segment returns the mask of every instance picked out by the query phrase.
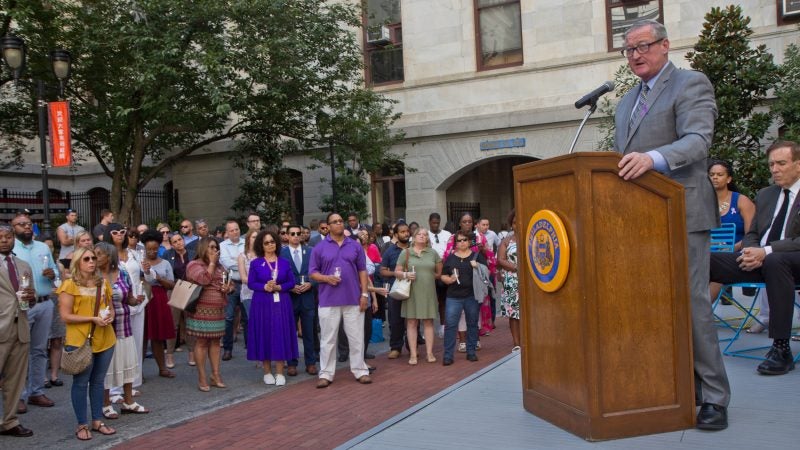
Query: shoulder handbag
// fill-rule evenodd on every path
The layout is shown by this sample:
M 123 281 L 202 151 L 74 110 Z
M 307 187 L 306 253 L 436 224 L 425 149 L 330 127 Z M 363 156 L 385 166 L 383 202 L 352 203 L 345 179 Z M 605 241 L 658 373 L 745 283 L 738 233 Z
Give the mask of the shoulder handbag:
M 93 321 L 89 335 L 83 345 L 71 351 L 64 349 L 60 366 L 62 372 L 71 375 L 75 375 L 84 371 L 91 364 L 93 351 L 92 350 L 92 337 L 94 333 L 96 325 Z M 98 315 L 100 301 L 103 284 L 97 287 L 93 318 Z
M 168 303 L 171 306 L 181 310 L 188 310 L 191 312 L 194 308 L 194 304 L 197 300 L 202 290 L 202 286 L 184 280 L 178 279 L 172 289 L 172 293 Z
M 411 285 L 411 281 L 407 279 L 399 280 L 401 279 L 396 279 L 393 284 L 391 289 L 389 295 L 392 299 L 399 300 L 405 300 L 409 298 L 410 294 Z M 406 250 L 406 256 L 404 265 L 404 269 L 407 271 L 410 248 Z
M 489 292 L 488 268 L 484 265 L 476 262 L 476 267 L 473 268 L 472 280 L 473 284 L 473 290 L 475 298 L 478 302 L 482 302 Z M 477 253 L 476 252 L 470 261 L 476 261 Z

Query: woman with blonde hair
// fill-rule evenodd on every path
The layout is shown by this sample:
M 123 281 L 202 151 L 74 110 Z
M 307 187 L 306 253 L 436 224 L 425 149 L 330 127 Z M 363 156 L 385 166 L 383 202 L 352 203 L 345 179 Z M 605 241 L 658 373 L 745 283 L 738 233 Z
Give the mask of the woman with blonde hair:
M 71 392 L 72 405 L 78 424 L 75 434 L 79 440 L 88 440 L 92 438 L 92 430 L 106 436 L 117 432 L 102 422 L 103 414 L 104 379 L 111 361 L 116 338 L 113 325 L 115 317 L 112 302 L 112 291 L 110 285 L 97 273 L 96 262 L 97 258 L 93 250 L 80 247 L 74 251 L 70 267 L 71 278 L 64 281 L 58 289 L 60 314 L 66 325 L 65 350 L 71 351 L 83 346 L 91 332 L 92 359 L 88 367 L 82 372 L 73 376 Z M 87 418 L 87 390 L 91 409 L 91 432 Z
M 409 298 L 401 303 L 401 316 L 406 319 L 406 332 L 410 354 L 409 365 L 417 365 L 417 338 L 419 321 L 422 320 L 424 332 L 427 360 L 430 364 L 437 361 L 433 353 L 434 327 L 432 322 L 438 312 L 438 301 L 435 289 L 435 281 L 441 276 L 442 260 L 438 253 L 431 247 L 428 230 L 423 227 L 418 227 L 412 235 L 409 247 L 400 253 L 395 270 L 396 279 L 408 279 L 412 281 Z

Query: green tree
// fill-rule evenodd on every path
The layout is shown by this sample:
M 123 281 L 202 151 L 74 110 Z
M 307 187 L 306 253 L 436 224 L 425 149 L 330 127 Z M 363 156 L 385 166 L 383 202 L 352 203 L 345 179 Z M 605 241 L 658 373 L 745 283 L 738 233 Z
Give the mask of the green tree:
M 687 56 L 693 68 L 706 74 L 714 87 L 719 116 L 715 124 L 714 139 L 710 151 L 711 157 L 730 161 L 737 170 L 737 184 L 744 194 L 752 195 L 768 183 L 769 175 L 764 159 L 761 142 L 772 120 L 768 112 L 756 111 L 756 107 L 763 105 L 768 90 L 774 87 L 778 77 L 778 69 L 765 45 L 753 46 L 749 37 L 754 33 L 749 26 L 751 19 L 743 16 L 741 6 L 732 5 L 725 8 L 714 7 L 707 13 L 699 40 Z
M 362 56 L 354 31 L 361 28 L 360 5 L 322 0 L 120 0 L 90 1 L 56 0 L 23 2 L 0 0 L 1 30 L 24 38 L 32 55 L 43 55 L 54 46 L 71 50 L 75 62 L 67 96 L 71 102 L 73 142 L 78 157 L 93 156 L 112 180 L 111 205 L 122 221 L 133 222 L 136 193 L 150 181 L 193 152 L 217 144 L 246 143 L 236 148 L 252 151 L 255 142 L 262 145 L 260 152 L 278 151 L 282 140 L 296 140 L 301 143 L 320 140 L 314 121 L 320 110 L 334 110 L 362 98 Z M 0 104 L 0 149 L 8 162 L 16 162 L 35 125 L 30 96 L 19 94 L 15 100 L 3 95 Z M 32 59 L 28 73 L 38 77 L 46 72 L 46 61 Z M 385 122 L 369 123 L 363 125 L 385 127 Z M 7 86 L 8 76 L 0 80 Z M 265 158 L 274 162 L 275 154 Z
M 786 49 L 784 56 L 784 62 L 781 66 L 781 79 L 775 88 L 774 92 L 776 99 L 771 108 L 773 113 L 780 118 L 781 124 L 785 127 L 784 132 L 784 138 L 797 142 L 800 141 L 800 47 L 794 44 L 790 44 Z
M 615 127 L 614 119 L 617 103 L 623 96 L 641 81 L 630 69 L 627 63 L 620 66 L 614 73 L 615 91 L 615 102 L 606 97 L 602 98 L 598 109 L 602 115 L 598 127 L 602 136 L 598 146 L 599 150 L 613 151 Z

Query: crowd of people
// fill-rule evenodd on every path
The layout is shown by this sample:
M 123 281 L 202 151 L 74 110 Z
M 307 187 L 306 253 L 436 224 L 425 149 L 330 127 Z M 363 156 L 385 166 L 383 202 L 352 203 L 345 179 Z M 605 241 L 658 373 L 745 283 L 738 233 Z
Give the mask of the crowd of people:
M 262 368 L 265 385 L 282 386 L 299 371 L 301 352 L 305 373 L 318 377 L 317 388 L 327 388 L 334 380 L 337 362 L 348 362 L 356 382 L 370 385 L 374 368 L 367 361 L 376 357 L 367 351 L 374 327 L 382 334 L 386 322 L 390 340 L 389 359 L 400 358 L 405 346 L 410 366 L 419 364 L 418 348 L 425 348 L 424 361 L 435 364 L 434 339 L 444 338 L 443 366 L 453 365 L 456 352 L 466 353 L 466 361 L 478 361 L 479 337 L 492 334 L 496 301 L 500 298 L 502 315 L 519 322 L 519 303 L 516 288 L 516 250 L 512 231 L 503 241 L 489 229 L 488 220 L 464 213 L 455 225 L 441 227 L 440 215 L 431 213 L 427 227 L 401 220 L 391 224 L 361 224 L 357 215 L 332 213 L 308 227 L 287 222 L 262 226 L 259 214 L 248 214 L 244 237 L 235 219 L 212 231 L 205 220 L 181 220 L 179 231 L 173 232 L 168 224 L 128 226 L 115 222 L 112 211 L 101 211 L 101 221 L 89 232 L 79 225 L 77 212 L 70 210 L 56 232 L 59 253 L 54 257 L 54 240 L 35 236 L 29 211 L 23 210 L 7 225 L 0 225 L 0 296 L 0 343 L 4 357 L 0 362 L 4 408 L 1 434 L 23 437 L 34 434 L 18 422 L 29 406 L 52 407 L 55 403 L 44 394 L 46 389 L 64 385 L 59 370 L 62 353 L 91 347 L 89 366 L 72 376 L 71 399 L 77 425 L 75 435 L 80 441 L 117 433 L 108 423 L 124 414 L 148 414 L 147 398 L 139 390 L 146 357 L 153 357 L 159 378 L 175 378 L 175 351 L 188 351 L 188 364 L 196 368 L 198 391 L 227 388 L 223 378 L 223 363 L 233 358 L 234 342 L 241 341 L 247 358 Z M 183 280 L 199 287 L 199 296 L 184 309 L 169 305 L 173 290 Z M 394 298 L 391 294 L 395 280 L 409 281 L 408 296 Z M 518 322 L 514 332 L 512 351 L 520 351 Z M 472 277 L 478 277 L 485 289 L 478 291 Z

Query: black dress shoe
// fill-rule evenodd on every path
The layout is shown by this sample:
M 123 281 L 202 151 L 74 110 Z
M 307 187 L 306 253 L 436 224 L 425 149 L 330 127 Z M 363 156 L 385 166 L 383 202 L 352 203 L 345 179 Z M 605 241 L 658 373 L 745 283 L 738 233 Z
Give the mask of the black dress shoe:
M 375 355 L 370 353 L 366 353 L 365 352 L 364 359 L 375 359 Z
M 444 359 L 443 362 L 443 366 L 447 366 L 452 365 L 454 361 L 451 359 Z
M 18 425 L 10 429 L 1 431 L 0 430 L 0 435 L 5 435 L 17 437 L 29 437 L 33 435 L 33 431 L 22 426 L 23 425 Z
M 225 350 L 223 354 L 221 359 L 224 361 L 228 361 L 232 359 L 232 353 L 233 352 Z
M 478 361 L 478 359 L 477 355 L 473 354 L 468 354 L 466 358 L 467 358 L 467 360 L 474 362 Z
M 778 375 L 785 374 L 794 369 L 795 365 L 791 351 L 792 350 L 781 350 L 773 346 L 766 355 L 766 359 L 758 366 L 757 370 L 760 374 L 769 375 Z
M 344 362 L 348 360 L 348 355 L 339 355 L 337 359 L 338 362 Z
M 726 407 L 708 403 L 703 403 L 697 416 L 697 422 L 696 426 L 698 429 L 716 431 L 726 429 L 728 425 L 727 414 L 727 409 Z

